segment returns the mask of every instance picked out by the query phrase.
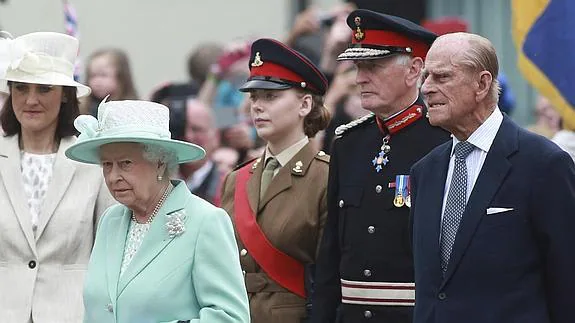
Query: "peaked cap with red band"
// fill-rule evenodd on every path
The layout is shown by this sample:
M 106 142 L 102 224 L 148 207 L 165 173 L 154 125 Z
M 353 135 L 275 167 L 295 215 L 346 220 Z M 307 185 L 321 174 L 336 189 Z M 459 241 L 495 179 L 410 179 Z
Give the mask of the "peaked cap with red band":
M 347 21 L 348 26 L 352 29 L 352 41 L 348 49 L 338 56 L 338 60 L 354 60 L 377 59 L 400 53 L 408 54 L 424 59 L 432 43 L 436 39 L 437 35 L 422 27 L 408 20 L 395 16 L 383 14 L 368 10 L 360 9 L 354 11 L 348 16 Z
M 311 61 L 302 54 L 292 49 L 280 42 L 272 39 L 259 39 L 252 43 L 249 64 L 250 72 L 250 76 L 246 82 L 240 87 L 240 91 L 247 92 L 258 89 L 277 89 L 300 88 L 321 95 L 325 94 L 328 84 L 326 77 Z

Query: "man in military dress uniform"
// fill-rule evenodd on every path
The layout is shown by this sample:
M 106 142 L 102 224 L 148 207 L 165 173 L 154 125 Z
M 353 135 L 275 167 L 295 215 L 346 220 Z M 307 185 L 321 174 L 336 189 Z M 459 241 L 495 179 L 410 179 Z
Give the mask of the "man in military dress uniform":
M 415 294 L 409 223 L 410 191 L 408 174 L 412 165 L 435 147 L 449 139 L 449 133 L 430 125 L 426 117 L 426 107 L 419 94 L 418 84 L 423 67 L 423 60 L 436 35 L 405 19 L 364 10 L 355 10 L 346 20 L 352 31 L 352 44 L 338 59 L 355 61 L 357 68 L 357 82 L 360 88 L 362 107 L 373 112 L 337 129 L 331 157 L 328 190 L 328 217 L 317 263 L 312 323 L 353 323 L 364 322 L 411 323 Z

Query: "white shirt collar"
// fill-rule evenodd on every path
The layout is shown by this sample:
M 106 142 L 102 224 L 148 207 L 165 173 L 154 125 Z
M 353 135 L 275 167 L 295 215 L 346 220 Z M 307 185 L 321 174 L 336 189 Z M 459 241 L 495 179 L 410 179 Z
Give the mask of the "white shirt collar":
M 207 176 L 208 176 L 214 165 L 212 161 L 208 160 L 206 163 L 193 173 L 191 177 L 187 182 L 187 186 L 188 186 L 190 190 L 192 190 L 200 186 L 203 182 Z
M 470 136 L 466 141 L 472 144 L 486 153 L 488 152 L 496 136 L 501 124 L 503 120 L 503 115 L 497 105 L 494 110 L 491 114 Z M 456 137 L 452 135 L 453 144 L 452 145 L 451 156 L 453 156 L 455 146 L 459 141 Z
M 275 157 L 278 161 L 281 166 L 282 167 L 288 163 L 303 147 L 309 143 L 309 140 L 307 136 L 306 136 L 291 146 L 285 149 L 281 152 L 275 156 L 271 152 L 268 147 L 266 147 L 265 156 L 265 161 L 271 157 Z M 265 167 L 265 162 L 264 165 Z

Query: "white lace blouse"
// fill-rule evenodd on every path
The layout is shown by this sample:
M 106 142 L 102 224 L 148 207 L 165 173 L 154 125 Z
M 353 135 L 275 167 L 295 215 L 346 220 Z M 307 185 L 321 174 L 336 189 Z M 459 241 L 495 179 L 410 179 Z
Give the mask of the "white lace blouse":
M 151 225 L 150 223 L 145 223 L 141 224 L 133 220 L 131 220 L 127 238 L 126 241 L 122 263 L 120 273 L 122 275 L 131 262 L 133 258 L 139 249 L 143 241 L 145 236 L 149 230 Z
M 34 154 L 21 151 L 21 167 L 24 189 L 27 199 L 27 204 L 31 214 L 31 221 L 34 232 L 36 231 L 38 220 L 43 204 L 44 198 L 51 180 L 53 172 L 53 166 L 56 158 L 56 154 Z

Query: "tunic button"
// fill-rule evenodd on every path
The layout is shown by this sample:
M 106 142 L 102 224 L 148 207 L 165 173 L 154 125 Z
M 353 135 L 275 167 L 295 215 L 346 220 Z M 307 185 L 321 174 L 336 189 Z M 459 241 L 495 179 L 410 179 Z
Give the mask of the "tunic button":
M 365 277 L 370 277 L 372 273 L 371 272 L 370 270 L 366 269 L 363 273 Z
M 246 249 L 242 249 L 240 252 L 240 255 L 243 257 L 247 255 L 248 253 Z
M 339 201 L 339 207 L 342 208 L 343 208 L 344 204 L 344 200 L 343 199 Z
M 444 292 L 438 294 L 438 299 L 441 300 L 445 300 L 447 297 L 446 293 L 442 293 Z
M 367 310 L 365 311 L 364 312 L 364 317 L 368 319 L 371 318 L 372 318 L 373 315 L 371 311 Z
M 381 193 L 382 189 L 383 189 L 381 185 L 377 185 L 375 188 L 376 193 Z
M 375 227 L 373 226 L 369 226 L 368 228 L 368 232 L 369 234 L 373 234 L 375 231 Z
M 28 265 L 30 269 L 34 269 L 36 266 L 36 262 L 33 260 L 29 262 Z
M 111 313 L 113 313 L 113 305 L 111 304 L 107 304 L 106 309 L 107 307 L 107 310 Z

